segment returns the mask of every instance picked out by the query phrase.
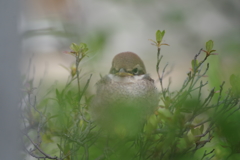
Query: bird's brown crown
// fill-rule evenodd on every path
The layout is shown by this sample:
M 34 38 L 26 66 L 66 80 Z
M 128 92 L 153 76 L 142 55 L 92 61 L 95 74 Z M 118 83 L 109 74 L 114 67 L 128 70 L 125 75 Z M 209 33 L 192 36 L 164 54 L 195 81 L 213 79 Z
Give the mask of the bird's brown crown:
M 128 75 L 139 75 L 146 74 L 146 70 L 143 62 L 140 57 L 136 54 L 132 52 L 123 52 L 118 54 L 113 58 L 112 65 L 110 72 L 112 74 L 118 74 L 123 72 L 126 73 L 125 76 Z

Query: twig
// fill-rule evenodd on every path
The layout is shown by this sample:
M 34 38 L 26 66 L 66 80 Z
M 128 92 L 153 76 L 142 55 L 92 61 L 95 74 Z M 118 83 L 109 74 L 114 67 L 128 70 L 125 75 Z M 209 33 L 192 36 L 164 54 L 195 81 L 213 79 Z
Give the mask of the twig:
M 214 148 L 213 150 L 207 153 L 206 149 L 204 153 L 204 154 L 201 159 L 202 160 L 203 160 L 203 158 L 210 154 L 212 154 L 215 150 Z
M 199 95 L 201 95 L 201 88 L 207 85 L 208 84 L 208 80 L 206 83 L 202 84 L 202 80 L 200 83 L 200 86 L 195 88 L 190 91 L 193 91 L 199 89 Z M 198 97 L 198 99 L 199 99 L 199 98 Z
M 217 113 L 218 107 L 219 109 L 219 104 L 222 97 L 223 85 L 224 87 L 225 82 L 224 80 L 220 86 L 220 91 L 217 102 L 217 106 L 215 110 Z
M 212 127 L 213 126 L 213 123 L 209 125 L 208 129 L 205 131 L 206 132 L 200 135 L 197 135 L 195 137 L 204 137 L 205 135 L 208 134 L 210 131 L 213 130 L 215 127 Z M 212 128 L 211 127 L 212 127 Z
M 204 124 L 205 123 L 210 121 L 210 119 L 208 119 L 198 124 L 193 126 L 193 128 L 195 128 Z
M 55 159 L 58 160 L 58 157 L 56 156 L 53 157 L 47 154 L 43 151 L 41 149 L 38 145 L 34 143 L 30 137 L 29 138 L 28 134 L 25 134 L 24 132 L 24 134 L 34 146 L 36 149 L 37 147 L 37 150 L 45 156 L 45 158 L 51 159 Z
M 232 111 L 226 118 L 227 119 L 228 118 L 237 111 L 240 110 L 240 105 L 236 110 Z

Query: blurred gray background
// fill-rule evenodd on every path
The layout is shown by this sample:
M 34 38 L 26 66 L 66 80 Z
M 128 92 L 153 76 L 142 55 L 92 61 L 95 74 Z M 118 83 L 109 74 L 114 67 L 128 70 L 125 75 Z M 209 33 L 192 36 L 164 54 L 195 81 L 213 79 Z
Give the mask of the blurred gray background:
M 236 0 L 221 1 L 213 0 L 190 1 L 186 0 L 170 1 L 146 0 L 83 0 L 79 1 L 73 0 L 37 0 L 35 1 L 25 0 L 21 11 L 20 28 L 23 46 L 22 67 L 23 73 L 27 72 L 29 57 L 32 57 L 35 68 L 34 74 L 36 78 L 42 78 L 44 74 L 50 84 L 56 80 L 64 82 L 70 74 L 60 66 L 60 64 L 68 67 L 74 62 L 74 58 L 63 53 L 69 50 L 69 45 L 73 42 L 77 43 L 82 42 L 87 43 L 91 51 L 89 56 L 81 65 L 82 71 L 93 74 L 91 87 L 99 78 L 99 74 L 105 75 L 109 72 L 112 58 L 118 53 L 125 51 L 131 51 L 139 54 L 144 61 L 148 72 L 156 81 L 157 77 L 155 69 L 156 59 L 156 48 L 149 43 L 148 39 L 154 39 L 156 30 L 167 30 L 164 39 L 164 43 L 168 43 L 171 46 L 163 46 L 161 52 L 164 57 L 160 67 L 162 68 L 169 62 L 169 69 L 174 66 L 173 70 L 170 75 L 173 80 L 172 87 L 177 89 L 181 85 L 189 71 L 191 59 L 197 54 L 200 48 L 205 47 L 205 42 L 211 39 L 215 42 L 215 48 L 220 55 L 210 57 L 213 72 L 227 78 L 230 74 L 226 70 L 226 66 L 235 68 L 239 61 L 240 45 L 240 22 L 239 17 L 240 1 Z M 167 76 L 164 84 L 167 85 L 168 78 Z M 218 69 L 223 71 L 218 73 Z

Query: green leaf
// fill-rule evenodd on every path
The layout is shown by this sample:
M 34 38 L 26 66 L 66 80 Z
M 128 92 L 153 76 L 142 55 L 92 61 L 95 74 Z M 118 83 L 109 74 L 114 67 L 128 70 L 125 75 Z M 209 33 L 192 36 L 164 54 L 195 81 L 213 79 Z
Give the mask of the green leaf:
M 163 38 L 165 34 L 165 30 L 163 30 L 162 33 L 162 38 Z
M 157 30 L 156 35 L 156 41 L 159 42 L 162 40 L 162 32 L 159 30 Z
M 80 43 L 79 47 L 82 49 L 88 48 L 86 47 L 88 46 L 84 43 Z
M 60 150 L 60 151 L 64 152 L 63 148 L 58 144 L 57 145 Z
M 192 127 L 191 132 L 194 136 L 201 135 L 202 133 L 201 132 L 201 128 L 193 128 Z
M 217 51 L 215 50 L 211 50 L 210 53 Z
M 42 140 L 42 142 L 47 143 L 54 143 L 54 141 L 52 139 L 52 135 L 51 135 L 47 133 L 46 133 L 41 136 Z
M 88 50 L 88 48 L 84 48 L 82 52 L 86 53 Z
M 77 44 L 73 43 L 72 43 L 70 47 L 71 50 L 75 52 L 79 52 L 80 48 Z
M 198 61 L 194 59 L 194 60 L 191 61 L 192 69 L 194 70 L 198 65 Z
M 212 50 L 213 46 L 214 45 L 212 40 L 210 40 L 206 42 L 206 50 L 209 52 Z

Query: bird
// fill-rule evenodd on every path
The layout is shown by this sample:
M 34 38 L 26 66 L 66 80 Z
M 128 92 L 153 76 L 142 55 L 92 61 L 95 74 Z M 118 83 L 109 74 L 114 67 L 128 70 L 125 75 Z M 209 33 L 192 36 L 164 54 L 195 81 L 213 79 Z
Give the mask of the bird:
M 154 84 L 154 80 L 147 74 L 146 69 L 144 63 L 140 57 L 136 54 L 132 52 L 122 52 L 114 56 L 112 61 L 112 65 L 110 70 L 108 74 L 100 79 L 96 84 L 97 89 L 96 94 L 93 98 L 89 108 L 93 121 L 95 121 L 104 129 L 109 132 L 114 133 L 119 133 L 124 135 L 131 134 L 135 134 L 141 130 L 143 126 L 144 122 L 149 115 L 154 114 L 154 111 L 157 109 L 159 101 L 159 94 Z

